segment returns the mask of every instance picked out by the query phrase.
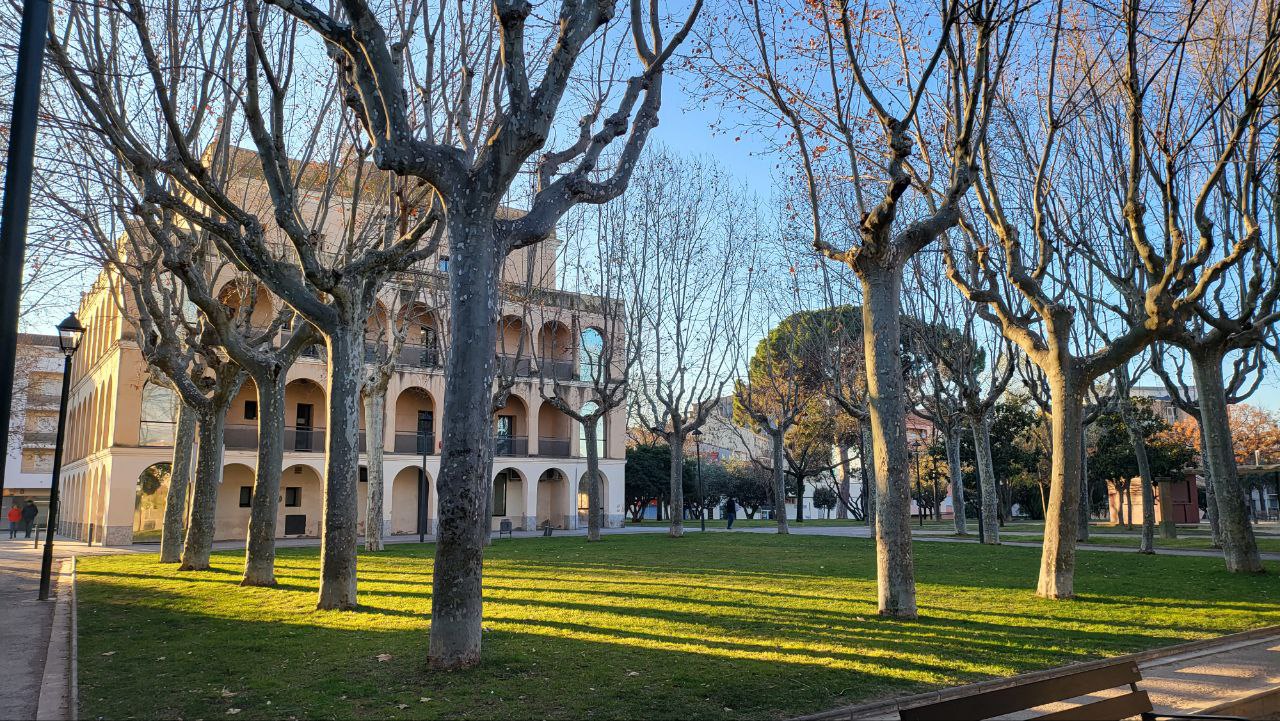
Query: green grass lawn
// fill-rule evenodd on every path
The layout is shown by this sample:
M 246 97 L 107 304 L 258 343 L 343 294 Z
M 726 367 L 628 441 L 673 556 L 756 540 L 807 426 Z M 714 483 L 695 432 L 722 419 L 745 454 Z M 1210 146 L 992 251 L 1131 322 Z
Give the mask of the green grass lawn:
M 799 525 L 826 526 L 865 526 L 865 522 L 846 519 L 839 519 L 807 518 Z M 776 520 L 750 519 L 740 517 L 735 520 L 734 528 L 776 527 Z M 627 520 L 626 525 L 630 527 L 668 527 L 671 523 L 665 520 L 661 521 L 647 520 L 637 523 Z M 726 521 L 717 519 L 708 519 L 706 523 L 707 527 L 721 529 L 726 527 Z M 695 529 L 699 527 L 699 520 L 695 518 L 685 521 L 685 529 Z M 796 525 L 795 518 L 789 518 L 789 524 Z
M 155 555 L 85 557 L 78 563 L 81 716 L 92 718 L 693 718 L 779 718 L 871 698 L 949 685 L 1280 623 L 1280 563 L 1258 578 L 1230 575 L 1218 559 L 1084 553 L 1078 558 L 1077 600 L 1054 602 L 1033 597 L 1039 549 L 922 542 L 916 545 L 920 621 L 896 621 L 876 616 L 873 547 L 867 539 L 721 533 L 671 539 L 658 535 L 611 536 L 594 545 L 574 536 L 497 541 L 487 554 L 484 661 L 467 672 L 430 673 L 425 662 L 433 548 L 403 544 L 360 559 L 360 611 L 314 612 L 318 567 L 317 549 L 280 549 L 278 589 L 239 588 L 241 552 L 216 553 L 212 573 L 179 573 L 157 564 Z

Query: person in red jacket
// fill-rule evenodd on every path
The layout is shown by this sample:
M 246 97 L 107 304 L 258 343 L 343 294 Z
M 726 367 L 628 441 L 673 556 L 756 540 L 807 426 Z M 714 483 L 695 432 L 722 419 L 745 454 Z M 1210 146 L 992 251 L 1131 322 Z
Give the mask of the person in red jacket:
M 22 513 L 17 501 L 14 501 L 12 506 L 8 512 L 7 516 L 9 523 L 9 538 L 14 540 L 17 536 L 18 525 L 22 519 Z

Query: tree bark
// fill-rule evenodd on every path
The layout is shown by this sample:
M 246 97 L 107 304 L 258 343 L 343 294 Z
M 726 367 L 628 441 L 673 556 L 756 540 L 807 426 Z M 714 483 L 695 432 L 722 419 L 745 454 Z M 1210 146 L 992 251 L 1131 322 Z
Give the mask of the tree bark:
M 1198 427 L 1200 431 L 1200 452 L 1201 464 L 1205 468 L 1206 490 L 1206 515 L 1210 523 L 1211 543 L 1214 548 L 1221 548 L 1220 529 L 1216 497 L 1212 475 L 1208 467 L 1207 454 L 1205 450 L 1203 424 L 1197 419 Z
M 864 508 L 865 520 L 870 532 L 871 537 L 875 538 L 876 528 L 877 508 L 873 453 L 872 451 L 873 445 L 869 424 L 862 424 L 861 439 L 861 468 L 863 484 Z
M 965 513 L 966 508 L 963 481 L 963 472 L 960 455 L 960 425 L 956 424 L 949 430 L 945 441 L 953 507 L 954 524 L 956 534 L 962 536 L 967 535 L 967 527 Z
M 773 494 L 775 499 L 775 518 L 777 526 L 777 533 L 783 535 L 789 534 L 787 515 L 785 511 L 785 480 L 784 431 L 771 429 L 769 433 L 771 444 Z M 798 498 L 798 506 L 800 502 Z
M 437 483 L 438 523 L 428 661 L 433 669 L 459 669 L 474 666 L 480 661 L 482 624 L 482 569 L 487 505 L 486 486 L 492 486 L 488 474 L 492 452 L 492 414 L 497 318 L 499 309 L 498 278 L 500 259 L 493 249 L 493 211 L 474 210 L 471 214 L 457 213 L 449 228 L 451 255 L 449 282 L 452 304 L 448 327 L 452 338 L 447 357 L 440 475 Z
M 841 480 L 838 487 L 839 498 L 840 502 L 837 511 L 837 518 L 841 520 L 847 520 L 849 516 L 850 490 L 849 471 L 849 455 L 847 447 L 842 443 L 838 445 L 838 459 L 841 471 Z
M 908 473 L 906 411 L 901 362 L 901 319 L 900 315 L 901 269 L 895 266 L 888 268 L 871 268 L 859 273 L 865 299 L 862 308 L 870 417 L 878 507 L 876 527 L 878 608 L 882 615 L 915 619 L 917 613 L 910 519 L 910 480 Z
M 188 497 L 191 484 L 191 470 L 197 430 L 197 413 L 183 402 L 179 407 L 176 426 L 169 487 L 167 493 L 161 540 L 160 563 L 181 563 L 188 510 Z
M 1074 594 L 1074 572 L 1076 557 L 1077 516 L 1079 512 L 1080 472 L 1079 458 L 1081 454 L 1083 401 L 1080 381 L 1071 369 L 1058 368 L 1045 372 L 1049 379 L 1051 402 L 1051 463 L 1049 508 L 1047 514 L 1037 595 L 1057 599 L 1071 598 Z
M 981 512 L 983 521 L 981 542 L 985 544 L 1000 544 L 999 533 L 1000 523 L 999 518 L 1000 494 L 996 482 L 991 456 L 989 427 L 986 417 L 970 417 L 970 425 L 974 441 L 978 480 L 981 487 Z
M 276 526 L 283 458 L 283 434 L 285 419 L 285 379 L 283 375 L 256 378 L 258 405 L 258 435 L 257 466 L 252 496 L 246 546 L 246 559 L 241 586 L 275 586 L 274 569 Z
M 323 500 L 321 551 L 321 574 L 317 608 L 324 610 L 343 610 L 356 608 L 356 569 L 358 498 L 358 428 L 364 358 L 364 339 L 361 323 L 342 323 L 336 332 L 326 334 L 329 357 L 328 369 L 329 407 L 327 432 L 326 473 Z
M 683 434 L 676 428 L 669 436 L 669 446 L 671 451 L 670 468 L 670 493 L 668 515 L 670 523 L 669 536 L 673 538 L 679 538 L 684 535 L 683 456 Z
M 1263 573 L 1263 569 L 1252 527 L 1249 520 L 1245 490 L 1238 477 L 1222 374 L 1223 357 L 1221 353 L 1201 349 L 1190 353 L 1199 400 L 1202 438 L 1205 457 L 1205 465 L 1214 488 L 1221 544 L 1228 571 L 1239 573 Z
M 383 513 L 385 486 L 384 469 L 386 405 L 386 385 L 382 383 L 381 388 L 367 388 L 364 395 L 367 452 L 368 460 L 364 541 L 365 552 L 377 552 L 383 550 Z
M 588 508 L 588 519 L 587 538 L 589 542 L 600 541 L 604 510 L 602 506 L 599 479 L 599 458 L 596 422 L 592 421 L 582 424 L 586 443 Z
M 223 451 L 223 433 L 226 407 L 213 412 L 201 414 L 199 425 L 199 447 L 197 456 L 194 487 L 186 537 L 181 559 L 180 571 L 197 571 L 208 570 L 215 527 L 215 517 Z
M 1154 554 L 1155 509 L 1154 483 L 1145 439 L 1128 409 L 1128 403 L 1126 398 L 1122 403 L 1122 417 L 1133 448 L 1136 463 L 1138 467 L 1142 497 L 1144 504 L 1142 511 L 1142 526 L 1139 553 Z

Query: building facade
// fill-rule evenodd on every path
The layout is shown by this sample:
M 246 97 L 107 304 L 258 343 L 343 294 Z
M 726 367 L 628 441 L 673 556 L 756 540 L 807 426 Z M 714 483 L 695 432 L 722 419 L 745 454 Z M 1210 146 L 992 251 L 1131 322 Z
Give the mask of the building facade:
M 18 340 L 5 469 L 4 504 L 6 510 L 15 500 L 23 503 L 30 498 L 41 511 L 36 524 L 43 524 L 46 517 L 50 488 L 64 361 L 57 336 L 50 335 L 18 334 Z
M 544 398 L 553 391 L 573 407 L 587 406 L 592 396 L 590 379 L 604 343 L 621 343 L 604 331 L 613 308 L 600 298 L 558 290 L 556 272 L 558 243 L 555 238 L 512 253 L 506 262 L 497 346 L 500 373 L 513 382 L 505 406 L 494 413 L 493 527 L 508 519 L 516 530 L 544 526 L 570 530 L 586 523 L 584 434 L 579 424 Z M 105 272 L 83 300 L 77 314 L 87 330 L 73 366 L 60 531 L 79 539 L 112 546 L 159 537 L 178 410 L 174 394 L 142 357 L 128 313 L 134 304 L 117 279 Z M 386 356 L 391 327 L 408 334 L 396 358 L 386 397 L 383 524 L 386 535 L 432 532 L 436 524 L 442 401 L 447 381 L 442 368 L 448 351 L 447 242 L 434 257 L 385 283 L 366 328 L 366 356 L 371 363 Z M 287 374 L 283 472 L 277 530 L 282 537 L 312 537 L 320 535 L 325 467 L 326 365 L 323 345 L 307 349 Z M 257 396 L 252 380 L 247 380 L 227 412 L 215 539 L 236 541 L 245 537 L 256 464 Z M 625 426 L 623 408 L 606 415 L 598 428 L 603 501 L 608 525 L 621 526 L 624 506 Z M 249 294 L 239 292 L 250 279 L 227 277 L 220 297 L 230 306 L 251 298 L 253 324 L 269 325 L 283 306 L 265 290 Z M 367 466 L 362 409 L 360 504 L 361 533 L 365 516 Z M 336 212 L 323 237 L 343 237 L 343 221 Z M 247 192 L 265 192 L 250 179 Z M 425 485 L 426 503 L 419 503 L 419 488 Z M 278 337 L 281 344 L 290 337 L 287 328 Z

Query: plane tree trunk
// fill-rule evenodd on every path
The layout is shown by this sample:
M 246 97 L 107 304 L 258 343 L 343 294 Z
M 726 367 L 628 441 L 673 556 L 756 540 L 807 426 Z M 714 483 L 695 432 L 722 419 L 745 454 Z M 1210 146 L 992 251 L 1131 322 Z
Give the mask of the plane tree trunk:
M 1201 430 L 1205 465 L 1214 491 L 1222 551 L 1228 570 L 1237 573 L 1260 573 L 1264 571 L 1251 524 L 1248 515 L 1246 495 L 1238 477 L 1223 381 L 1222 365 L 1223 357 L 1220 352 L 1198 349 L 1190 353 L 1200 407 Z
M 1047 512 L 1037 593 L 1041 597 L 1060 599 L 1074 596 L 1074 572 L 1076 556 L 1077 517 L 1079 512 L 1080 472 L 1079 458 L 1082 439 L 1083 396 L 1081 380 L 1070 370 L 1059 367 L 1045 370 L 1050 388 L 1051 406 L 1054 411 L 1051 417 L 1051 462 L 1049 506 Z
M 974 441 L 978 480 L 981 490 L 982 537 L 981 542 L 987 544 L 999 544 L 1000 510 L 1000 493 L 996 483 L 991 455 L 989 425 L 985 417 L 970 417 L 970 426 Z
M 361 322 L 340 323 L 336 330 L 325 332 L 328 351 L 329 395 L 325 490 L 323 499 L 321 549 L 321 574 L 317 608 L 324 610 L 354 609 L 357 604 L 356 558 L 358 502 L 358 427 L 364 357 L 364 340 Z
M 276 526 L 283 458 L 283 434 L 285 418 L 285 377 L 283 373 L 255 374 L 258 402 L 258 434 L 257 467 L 252 494 L 246 545 L 246 560 L 241 586 L 275 586 L 274 569 Z
M 367 498 L 364 530 L 364 546 L 366 552 L 375 552 L 383 550 L 383 512 L 385 488 L 384 468 L 386 405 L 387 385 L 385 381 L 378 387 L 366 388 L 364 394 L 366 445 L 368 458 L 367 485 Z
M 225 406 L 201 414 L 199 422 L 199 445 L 187 532 L 181 559 L 179 571 L 201 571 L 209 569 L 209 562 L 215 530 L 215 518 L 223 452 L 223 434 L 226 410 Z
M 960 456 L 960 446 L 961 426 L 957 423 L 950 430 L 946 437 L 946 451 L 951 490 L 955 531 L 957 535 L 967 535 L 967 527 L 965 513 L 965 499 L 963 483 L 963 472 Z
M 196 443 L 197 413 L 185 403 L 180 403 L 176 425 L 169 487 L 167 493 L 161 540 L 160 563 L 181 563 L 187 521 L 188 499 L 191 482 L 192 462 Z

